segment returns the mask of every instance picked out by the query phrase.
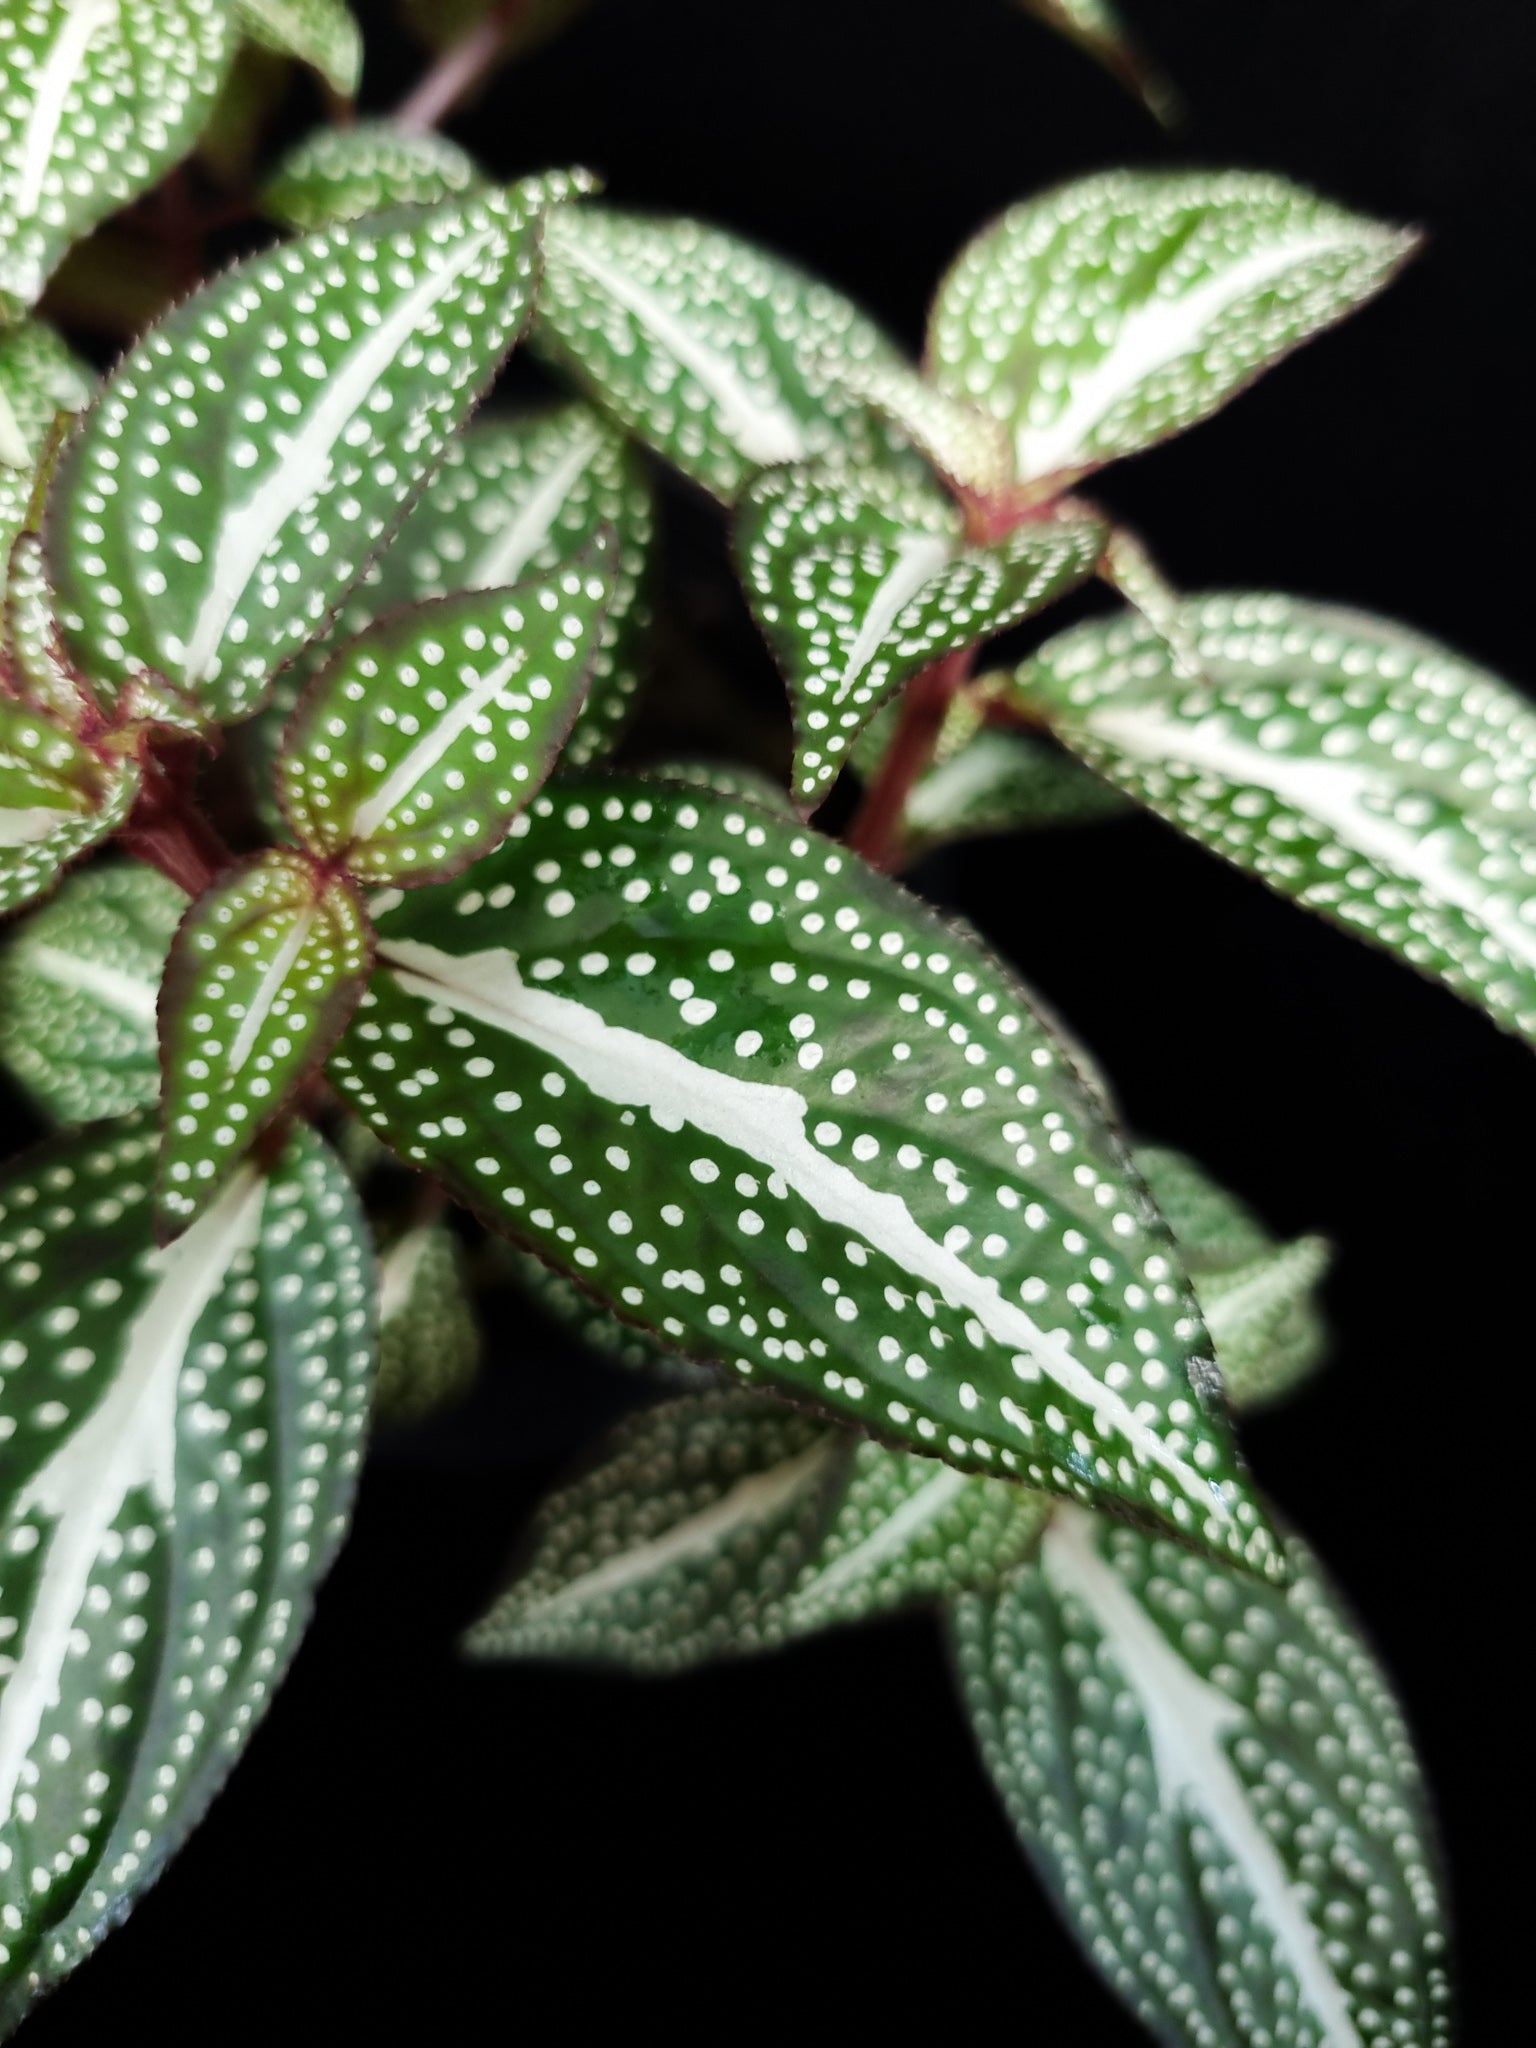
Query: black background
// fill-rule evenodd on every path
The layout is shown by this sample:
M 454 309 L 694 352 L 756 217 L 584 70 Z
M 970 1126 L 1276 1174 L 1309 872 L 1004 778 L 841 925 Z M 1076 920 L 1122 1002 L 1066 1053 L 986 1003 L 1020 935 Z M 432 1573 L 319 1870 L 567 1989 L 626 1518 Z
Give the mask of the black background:
M 778 1659 L 652 1686 L 559 1671 L 464 1668 L 452 1644 L 495 1583 L 532 1500 L 629 1391 L 506 1301 L 495 1305 L 483 1390 L 459 1417 L 378 1444 L 353 1534 L 287 1685 L 206 1824 L 131 1923 L 29 2023 L 32 2048 L 106 2042 L 483 2041 L 642 2029 L 688 2038 L 911 2027 L 1107 2045 L 1139 2040 L 1052 1921 L 974 1763 L 933 1625 L 919 1617 L 808 1645 Z M 1290 362 L 1216 421 L 1104 478 L 1100 495 L 1136 522 L 1181 583 L 1290 589 L 1394 614 L 1529 684 L 1527 477 L 1533 21 L 1526 0 L 1126 0 L 1191 108 L 1170 140 L 1105 76 L 1002 0 L 599 1 L 564 37 L 507 74 L 452 129 L 501 173 L 581 160 L 605 171 L 615 200 L 707 214 L 825 273 L 917 347 L 927 293 L 959 242 L 1010 199 L 1107 163 L 1268 167 L 1432 235 L 1427 252 L 1383 301 Z M 1285 1232 L 1321 1227 L 1337 1240 L 1333 1367 L 1302 1399 L 1247 1432 L 1257 1473 L 1330 1560 L 1402 1686 L 1439 1797 L 1459 1923 L 1466 2042 L 1505 2041 L 1527 1949 L 1513 1789 L 1524 1767 L 1517 1645 L 1530 1601 L 1514 1501 L 1529 1487 L 1532 1056 L 1443 992 L 1267 895 L 1146 821 L 968 849 L 924 878 L 1004 949 L 1108 1065 L 1135 1128 L 1196 1153 Z M 739 605 L 712 579 L 720 544 L 710 519 L 680 492 L 668 525 L 690 659 L 747 681 L 741 718 L 761 719 L 763 658 Z M 407 86 L 418 58 L 377 11 L 365 98 L 384 107 Z

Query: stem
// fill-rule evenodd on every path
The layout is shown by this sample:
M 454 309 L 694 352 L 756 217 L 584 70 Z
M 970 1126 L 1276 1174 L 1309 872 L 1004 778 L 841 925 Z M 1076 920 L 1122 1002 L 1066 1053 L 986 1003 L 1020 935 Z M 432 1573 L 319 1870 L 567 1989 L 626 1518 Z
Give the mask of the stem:
M 903 818 L 910 792 L 930 761 L 952 698 L 966 679 L 973 656 L 972 648 L 949 655 L 918 674 L 903 692 L 897 732 L 848 832 L 846 843 L 879 871 L 888 872 L 899 862 Z
M 196 807 L 174 768 L 168 774 L 167 765 L 152 754 L 146 764 L 143 783 L 131 813 L 118 837 L 124 851 L 157 869 L 193 897 L 199 896 L 234 859 L 228 848 Z
M 446 49 L 396 111 L 393 124 L 404 132 L 424 132 L 435 128 L 492 67 L 523 11 L 527 0 L 496 0 L 483 17 L 460 40 Z

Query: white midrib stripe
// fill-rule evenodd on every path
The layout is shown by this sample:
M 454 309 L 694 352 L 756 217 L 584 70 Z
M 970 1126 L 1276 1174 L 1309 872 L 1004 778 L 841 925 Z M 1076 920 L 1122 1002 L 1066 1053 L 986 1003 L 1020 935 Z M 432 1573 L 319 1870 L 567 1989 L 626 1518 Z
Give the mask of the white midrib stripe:
M 594 423 L 585 423 L 559 457 L 539 479 L 507 528 L 488 545 L 467 577 L 464 587 L 472 591 L 512 585 L 548 536 L 554 520 L 574 486 L 604 442 L 604 431 Z
M 20 808 L 0 807 L 0 848 L 29 845 L 45 839 L 61 827 L 77 820 L 80 814 L 75 811 L 38 806 Z
M 423 1225 L 406 1233 L 379 1261 L 378 1323 L 381 1330 L 408 1305 L 424 1255 L 431 1240 L 432 1226 Z
M 1244 1711 L 1185 1664 L 1096 1547 L 1095 1532 L 1104 1525 L 1086 1510 L 1058 1507 L 1043 1537 L 1039 1560 L 1053 1590 L 1079 1600 L 1103 1636 L 1141 1708 L 1150 1740 L 1162 1806 L 1176 1814 L 1184 1800 L 1197 1810 L 1229 1850 L 1305 2000 L 1323 2026 L 1329 2048 L 1361 2048 L 1346 1994 L 1329 1968 L 1276 1847 L 1258 1819 L 1228 1756 L 1224 1737 L 1248 1725 Z
M 791 1612 L 816 1606 L 855 1579 L 872 1574 L 882 1562 L 904 1549 L 916 1533 L 934 1521 L 967 1486 L 975 1482 L 967 1475 L 945 1467 L 913 1493 L 864 1538 L 831 1562 L 825 1569 L 796 1589 L 789 1606 Z
M 20 1657 L 0 1692 L 0 1827 L 9 1821 L 19 1776 L 47 1711 L 58 1702 L 65 1656 L 102 1544 L 130 1492 L 146 1486 L 159 1509 L 169 1514 L 174 1504 L 177 1399 L 180 1371 L 192 1333 L 238 1255 L 256 1241 L 267 1183 L 250 1167 L 242 1169 L 221 1198 L 174 1244 L 151 1255 L 157 1282 L 127 1330 L 116 1374 L 98 1404 L 23 1487 L 15 1503 L 18 1516 L 35 1513 L 54 1518 Z
M 988 1334 L 1015 1354 L 1023 1354 L 1066 1393 L 1089 1408 L 1101 1433 L 1112 1429 L 1125 1439 L 1141 1464 L 1159 1466 L 1216 1517 L 1230 1514 L 1216 1486 L 1172 1451 L 1151 1426 L 1074 1355 L 1064 1330 L 1042 1331 L 1021 1307 L 1004 1298 L 994 1277 L 979 1274 L 922 1230 L 898 1194 L 873 1190 L 847 1168 L 823 1155 L 806 1136 L 807 1102 L 790 1087 L 744 1080 L 692 1060 L 668 1045 L 607 1021 L 586 1004 L 522 982 L 514 956 L 500 949 L 458 956 L 417 941 L 393 940 L 379 947 L 379 963 L 393 969 L 402 988 L 523 1040 L 562 1061 L 598 1098 L 620 1106 L 648 1109 L 665 1129 L 687 1125 L 754 1158 L 770 1173 L 778 1172 L 825 1221 L 852 1229 L 914 1279 L 936 1288 L 951 1305 L 968 1311 Z
M 367 841 L 409 797 L 476 717 L 480 716 L 512 677 L 521 656 L 509 655 L 467 689 L 416 742 L 373 795 L 360 804 L 353 820 L 354 841 Z
M 1496 896 L 1472 874 L 1446 856 L 1455 840 L 1451 827 L 1420 836 L 1363 805 L 1367 794 L 1385 802 L 1393 792 L 1381 773 L 1348 762 L 1300 758 L 1270 751 L 1231 734 L 1219 714 L 1188 724 L 1164 719 L 1151 707 L 1106 707 L 1093 711 L 1084 722 L 1088 734 L 1130 757 L 1208 770 L 1230 781 L 1265 788 L 1304 815 L 1334 832 L 1345 845 L 1407 878 L 1490 933 L 1519 963 L 1536 968 L 1536 926 L 1520 919 L 1513 901 Z
M 585 272 L 604 294 L 624 309 L 687 369 L 716 404 L 724 433 L 750 461 L 764 466 L 802 460 L 808 452 L 802 426 L 785 407 L 764 403 L 753 396 L 727 360 L 715 353 L 647 289 L 625 271 L 557 229 L 555 215 L 546 231 L 546 246 L 552 250 L 557 241 L 560 259 Z
M 68 94 L 82 71 L 88 48 L 98 31 L 117 19 L 119 0 L 69 0 L 64 19 L 36 79 L 31 116 L 22 142 L 14 212 L 18 221 L 29 219 L 37 210 Z
M 1233 305 L 1293 267 L 1321 255 L 1361 248 L 1358 233 L 1315 233 L 1256 250 L 1178 297 L 1152 299 L 1126 315 L 1106 355 L 1073 381 L 1067 409 L 1049 426 L 1018 428 L 1015 448 L 1021 482 L 1092 460 L 1088 445 L 1095 429 L 1114 405 L 1146 380 L 1196 347 L 1207 329 Z
M 131 1022 L 153 1028 L 157 1013 L 157 989 L 153 980 L 143 980 L 122 969 L 43 943 L 25 947 L 22 957 L 26 967 L 58 985 L 88 995 L 94 1002 Z
M 237 1075 L 247 1062 L 276 1001 L 311 936 L 317 913 L 314 905 L 305 905 L 299 912 L 264 974 L 241 1020 L 229 1054 L 226 1071 L 231 1076 Z
M 950 542 L 938 535 L 906 535 L 897 544 L 895 562 L 875 590 L 846 661 L 837 692 L 839 696 L 851 689 L 877 652 L 898 615 L 950 558 Z
M 623 1552 L 530 1606 L 518 1619 L 536 1621 L 604 1597 L 659 1574 L 664 1568 L 714 1550 L 735 1530 L 773 1515 L 815 1476 L 830 1453 L 833 1440 L 829 1435 L 792 1459 L 740 1481 L 710 1507 L 679 1522 L 653 1540 Z
M 906 804 L 905 821 L 909 827 L 922 829 L 955 817 L 976 797 L 992 786 L 996 778 L 996 760 L 988 748 L 973 744 L 931 770 L 914 788 Z
M 334 446 L 416 326 L 501 232 L 495 225 L 487 225 L 452 245 L 441 266 L 422 279 L 338 366 L 323 387 L 319 399 L 266 478 L 243 505 L 227 507 L 214 550 L 209 582 L 190 634 L 183 662 L 183 685 L 190 688 L 204 679 L 229 623 L 269 545 L 288 520 L 326 482 Z

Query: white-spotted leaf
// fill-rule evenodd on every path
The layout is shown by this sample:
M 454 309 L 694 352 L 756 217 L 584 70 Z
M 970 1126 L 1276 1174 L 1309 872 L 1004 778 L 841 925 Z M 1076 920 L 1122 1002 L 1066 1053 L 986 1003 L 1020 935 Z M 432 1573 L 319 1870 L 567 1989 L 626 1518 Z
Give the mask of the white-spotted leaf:
M 620 1321 L 565 1274 L 514 1242 L 498 1235 L 487 1240 L 487 1261 L 498 1278 L 505 1277 L 535 1304 L 539 1312 L 609 1363 L 644 1376 L 675 1391 L 719 1388 L 724 1376 L 708 1366 L 687 1358 L 642 1328 Z
M 573 1275 L 601 1301 L 691 1353 L 785 1388 L 909 1448 L 1095 1501 L 1110 1497 L 1265 1570 L 1274 1553 L 1206 1384 L 1204 1335 L 1168 1240 L 1104 1114 L 1018 988 L 988 956 L 837 845 L 751 804 L 660 784 L 594 777 L 553 786 L 523 814 L 507 844 L 460 883 L 379 906 L 379 970 L 330 1067 L 332 1078 L 406 1162 L 432 1171 L 491 1221 Z
M 1010 427 L 1018 482 L 1066 481 L 1196 423 L 1309 336 L 1342 317 L 1385 285 L 1415 244 L 1412 235 L 1351 214 L 1275 177 L 1242 173 L 1148 173 L 1117 171 L 1082 180 L 1012 208 L 966 247 L 937 294 L 930 322 L 927 366 L 940 388 L 984 407 Z
M 504 590 L 465 593 L 384 618 L 343 649 L 308 689 L 288 728 L 278 766 L 278 788 L 285 816 L 299 840 L 322 860 L 339 860 L 362 883 L 418 884 L 450 878 L 492 849 L 545 780 L 580 705 L 612 586 L 601 565 L 607 548 L 544 577 Z
M 252 857 L 220 877 L 187 911 L 174 938 L 159 999 L 158 1021 L 165 1107 L 157 1208 L 166 1235 L 184 1228 L 206 1205 L 331 1046 L 363 990 L 371 958 L 371 930 L 355 886 L 345 874 L 319 872 L 301 856 L 276 849 Z
M 1411 1742 L 1385 1678 L 1302 1544 L 1287 1543 L 1293 1578 L 1285 1591 L 1261 1586 L 1199 1555 L 1067 1506 L 1052 1516 L 1036 1563 L 1025 1563 L 995 1591 L 962 1595 L 950 1609 L 958 1674 L 982 1755 L 1023 1845 L 1095 1966 L 1158 2040 L 1191 2048 L 1446 2048 L 1449 2038 L 1446 1931 L 1427 1805 Z
M 1287 896 L 1398 955 L 1481 1006 L 1503 1027 L 1536 1041 L 1536 710 L 1507 686 L 1436 644 L 1387 621 L 1273 594 L 1224 594 L 1192 600 L 1181 609 L 1182 633 L 1204 672 L 1197 681 L 1182 673 L 1163 635 L 1137 617 L 1095 622 L 1052 639 L 1015 678 L 1023 697 L 1089 765 L 1204 845 Z
M 435 203 L 465 194 L 484 182 L 470 156 L 446 138 L 431 132 L 405 132 L 390 122 L 377 121 L 314 131 L 291 150 L 261 191 L 261 208 L 268 217 L 302 233 L 355 220 L 367 214 L 402 205 Z
M 991 547 L 966 546 L 958 508 L 936 488 L 921 489 L 885 473 L 790 472 L 769 473 L 747 492 L 736 515 L 735 550 L 744 587 L 789 684 L 798 729 L 793 791 L 800 808 L 811 811 L 830 789 L 858 733 L 886 696 L 939 657 L 992 636 L 1047 605 L 1089 576 L 1106 540 L 1106 529 L 1090 517 L 1029 520 Z
M 49 888 L 65 864 L 120 825 L 131 807 L 140 780 L 137 761 L 121 756 L 104 756 L 79 741 L 50 715 L 0 691 L 0 916 Z
M 458 1241 L 451 1229 L 438 1222 L 411 1227 L 380 1256 L 379 1267 L 379 1360 L 375 1406 L 381 1420 L 412 1422 L 462 1398 L 474 1381 L 481 1353 L 479 1326 L 468 1293 Z
M 27 321 L 9 329 L 0 329 L 0 600 L 6 595 L 8 561 L 14 541 L 27 522 L 41 462 L 53 424 L 59 413 L 80 411 L 89 403 L 92 379 L 52 330 L 39 322 Z
M 154 1103 L 161 1085 L 155 1005 L 167 953 L 188 901 L 181 890 L 155 870 L 135 862 L 92 864 L 66 879 L 56 897 L 8 933 L 0 955 L 0 1059 L 47 1116 L 61 1123 L 83 1123 Z
M 215 1795 L 283 1673 L 348 1515 L 372 1387 L 371 1251 L 347 1178 L 314 1133 L 298 1130 L 265 1176 L 246 1166 L 194 1228 L 167 1249 L 156 1249 L 152 1220 L 154 1124 L 135 1118 L 60 1137 L 0 1179 L 0 1427 L 3 1431 L 4 1676 L 0 1683 L 0 2034 L 11 2030 L 34 1997 L 76 1967 L 154 1879 Z
M 362 37 L 357 23 L 344 0 L 234 0 L 237 23 L 247 39 L 280 55 L 292 57 L 313 69 L 339 98 L 350 99 L 356 93 L 363 61 Z

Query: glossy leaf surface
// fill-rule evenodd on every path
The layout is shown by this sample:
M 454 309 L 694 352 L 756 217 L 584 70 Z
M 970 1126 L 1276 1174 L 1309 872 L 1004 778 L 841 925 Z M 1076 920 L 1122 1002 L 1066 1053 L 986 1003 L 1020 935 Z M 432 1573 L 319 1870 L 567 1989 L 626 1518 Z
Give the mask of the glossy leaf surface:
M 77 1124 L 128 1112 L 158 1099 L 160 1078 L 155 1007 L 164 964 L 178 922 L 187 907 L 186 895 L 157 871 L 137 863 L 93 864 L 66 879 L 55 898 L 10 931 L 0 952 L 0 1060 L 51 1120 Z
M 379 1260 L 379 1360 L 375 1407 L 382 1420 L 412 1422 L 462 1398 L 474 1381 L 480 1358 L 480 1331 L 467 1290 L 458 1240 L 447 1226 L 435 1222 L 407 1230 Z
M 105 760 L 46 715 L 0 692 L 0 916 L 49 888 L 65 864 L 119 825 L 130 809 L 138 782 L 137 762 L 125 759 Z
M 1097 1969 L 1159 2040 L 1204 2048 L 1382 2048 L 1405 2041 L 1441 2048 L 1449 2041 L 1445 1924 L 1423 1787 L 1408 1735 L 1384 1677 L 1303 1546 L 1290 1543 L 1293 1584 L 1275 1591 L 1178 1547 L 1073 1508 L 1057 1510 L 1035 1563 L 1022 1566 L 994 1593 L 963 1595 L 951 1608 L 958 1674 L 983 1756 L 1021 1841 Z
M 405 132 L 389 122 L 377 121 L 314 131 L 290 151 L 261 191 L 261 206 L 267 216 L 301 233 L 355 220 L 367 214 L 401 205 L 437 203 L 467 193 L 483 182 L 471 158 L 453 142 L 434 133 Z
M 690 1352 L 780 1384 L 902 1445 L 1093 1500 L 1109 1495 L 1264 1568 L 1269 1544 L 1217 1412 L 1202 1397 L 1203 1331 L 1140 1184 L 1100 1110 L 1018 989 L 986 955 L 836 845 L 746 803 L 649 783 L 590 777 L 538 797 L 506 845 L 460 884 L 379 907 L 379 971 L 331 1065 L 332 1077 L 405 1161 L 435 1172 L 490 1220 L 575 1276 L 600 1300 Z
M 1193 682 L 1178 672 L 1167 644 L 1151 626 L 1135 618 L 1096 622 L 1053 639 L 1017 675 L 1024 700 L 1049 718 L 1060 738 L 1092 766 L 1183 831 L 1278 891 L 1391 951 L 1480 1005 L 1503 1027 L 1536 1041 L 1536 712 L 1508 686 L 1437 645 L 1389 622 L 1272 594 L 1235 594 L 1192 599 L 1180 615 L 1206 679 Z
M 92 379 L 48 326 L 29 320 L 11 329 L 0 329 L 0 599 L 6 594 L 8 560 L 14 541 L 26 523 L 41 458 L 54 418 L 61 412 L 82 410 L 89 401 Z
M 372 1371 L 371 1253 L 350 1187 L 315 1134 L 297 1131 L 267 1179 L 246 1167 L 195 1227 L 168 1249 L 155 1249 L 151 1212 L 155 1129 L 136 1118 L 56 1139 L 0 1181 L 0 1370 L 3 1387 L 6 1636 L 0 1712 L 0 2031 L 15 2023 L 35 1993 L 66 1975 L 125 1913 L 207 1808 L 281 1677 L 349 1513 Z
M 207 1203 L 304 1078 L 323 1058 L 361 993 L 371 958 L 369 925 L 356 889 L 345 876 L 322 877 L 298 855 L 273 850 L 252 857 L 215 881 L 185 914 L 168 961 L 158 1012 L 165 1112 L 158 1199 L 159 1221 L 166 1232 L 182 1229 Z
M 1414 237 L 1345 212 L 1277 178 L 1245 173 L 1138 173 L 1117 171 L 1079 181 L 1009 210 L 964 250 L 936 296 L 929 329 L 929 370 L 941 388 L 979 404 L 1010 425 L 1018 480 L 1069 479 L 1202 420 L 1282 355 L 1380 290 L 1411 250 Z
M 350 99 L 356 92 L 362 67 L 363 51 L 361 32 L 344 0 L 234 0 L 239 27 L 250 40 L 281 55 L 290 56 L 312 68 L 339 98 Z

